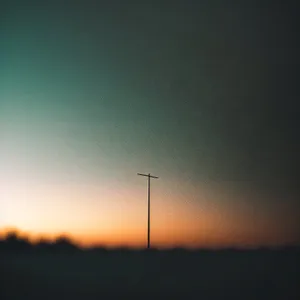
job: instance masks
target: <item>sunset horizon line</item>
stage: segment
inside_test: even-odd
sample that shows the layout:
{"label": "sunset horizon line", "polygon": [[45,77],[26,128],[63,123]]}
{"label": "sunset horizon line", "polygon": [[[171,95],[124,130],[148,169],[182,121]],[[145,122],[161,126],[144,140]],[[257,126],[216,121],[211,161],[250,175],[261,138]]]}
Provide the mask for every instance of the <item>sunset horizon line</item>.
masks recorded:
{"label": "sunset horizon line", "polygon": [[[119,242],[111,242],[111,243],[94,239],[81,238],[75,234],[62,231],[57,233],[51,233],[35,232],[22,230],[16,227],[11,226],[9,227],[0,228],[0,241],[4,241],[10,235],[14,235],[20,240],[24,240],[33,246],[45,242],[50,244],[54,244],[61,239],[64,239],[77,248],[82,249],[91,249],[96,248],[110,250],[118,249],[139,250],[147,249],[147,238],[143,241],[135,242],[129,241],[125,243]],[[164,242],[156,242],[152,243],[151,249],[156,250],[166,250],[179,249],[196,251],[199,250],[211,250],[213,251],[230,249],[235,250],[244,250],[267,249],[298,248],[300,247],[297,243],[290,242],[264,243],[247,242],[235,243],[203,243],[197,242],[188,244],[177,242],[170,242],[166,241]]]}

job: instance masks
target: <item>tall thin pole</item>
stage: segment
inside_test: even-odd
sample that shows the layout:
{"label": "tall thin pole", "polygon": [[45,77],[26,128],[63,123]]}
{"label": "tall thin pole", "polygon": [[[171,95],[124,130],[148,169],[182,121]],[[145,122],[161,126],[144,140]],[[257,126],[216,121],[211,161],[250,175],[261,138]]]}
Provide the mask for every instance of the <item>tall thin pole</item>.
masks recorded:
{"label": "tall thin pole", "polygon": [[148,177],[148,211],[147,228],[147,249],[150,249],[150,178],[153,178],[158,179],[158,177],[154,176],[153,177],[150,173],[148,174],[142,174],[138,173],[137,175],[144,176]]}
{"label": "tall thin pole", "polygon": [[148,227],[147,238],[147,249],[150,249],[150,174],[148,174],[148,225],[147,229]]}

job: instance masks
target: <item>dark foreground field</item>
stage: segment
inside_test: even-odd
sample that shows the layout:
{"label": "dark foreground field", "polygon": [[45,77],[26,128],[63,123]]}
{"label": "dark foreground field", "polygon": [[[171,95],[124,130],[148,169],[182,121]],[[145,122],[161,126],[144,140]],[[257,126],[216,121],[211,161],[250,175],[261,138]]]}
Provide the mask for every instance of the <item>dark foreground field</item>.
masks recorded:
{"label": "dark foreground field", "polygon": [[77,251],[65,253],[46,253],[42,252],[14,253],[2,253],[0,261],[1,272],[0,291],[0,299],[89,299],[225,299],[282,299],[287,300],[300,299],[298,283],[300,274],[299,251],[269,251],[221,251],[211,252],[205,251],[191,252],[181,251],[157,252],[139,252],[119,251],[109,252],[101,251],[89,252]]}

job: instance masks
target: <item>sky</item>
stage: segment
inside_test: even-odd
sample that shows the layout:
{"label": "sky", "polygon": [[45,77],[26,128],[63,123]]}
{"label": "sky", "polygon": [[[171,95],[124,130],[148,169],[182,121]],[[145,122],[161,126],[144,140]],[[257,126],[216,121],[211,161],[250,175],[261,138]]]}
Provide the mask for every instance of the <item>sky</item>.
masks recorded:
{"label": "sky", "polygon": [[0,11],[0,229],[16,228],[33,236],[51,237],[64,232],[82,244],[124,245],[132,247],[145,245],[147,236],[147,180],[136,173],[150,173],[160,178],[151,181],[151,239],[154,246],[212,247],[233,246],[264,246],[299,243],[299,189],[297,185],[299,163],[298,118],[296,103],[298,96],[296,78],[299,62],[295,11],[288,1],[284,3],[248,1],[119,1],[6,1]]}

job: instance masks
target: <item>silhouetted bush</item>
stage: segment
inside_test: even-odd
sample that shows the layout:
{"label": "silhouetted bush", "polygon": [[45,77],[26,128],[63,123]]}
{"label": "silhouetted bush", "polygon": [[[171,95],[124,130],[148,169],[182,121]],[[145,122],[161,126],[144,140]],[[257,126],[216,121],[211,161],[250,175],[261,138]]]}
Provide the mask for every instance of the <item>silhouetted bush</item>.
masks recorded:
{"label": "silhouetted bush", "polygon": [[36,243],[34,247],[36,251],[41,252],[52,252],[53,247],[53,243],[52,242],[42,238],[43,239],[41,239]]}
{"label": "silhouetted bush", "polygon": [[71,253],[79,249],[68,237],[62,236],[58,237],[53,243],[44,239],[39,240],[37,243],[33,244],[26,238],[20,237],[17,232],[11,231],[6,234],[0,241],[0,252],[13,253],[19,253],[31,251],[38,252],[57,253],[55,252],[64,253]]}
{"label": "silhouetted bush", "polygon": [[7,234],[4,239],[1,243],[1,251],[10,252],[14,253],[17,252],[21,252],[28,251],[30,250],[32,245],[30,243],[27,238],[23,238],[18,236],[17,232],[12,231],[12,232],[7,233]]}
{"label": "silhouetted bush", "polygon": [[64,236],[61,236],[57,238],[53,244],[53,247],[54,251],[61,252],[65,252],[69,253],[74,252],[79,249],[78,248],[78,247],[72,243],[72,242],[68,237]]}

